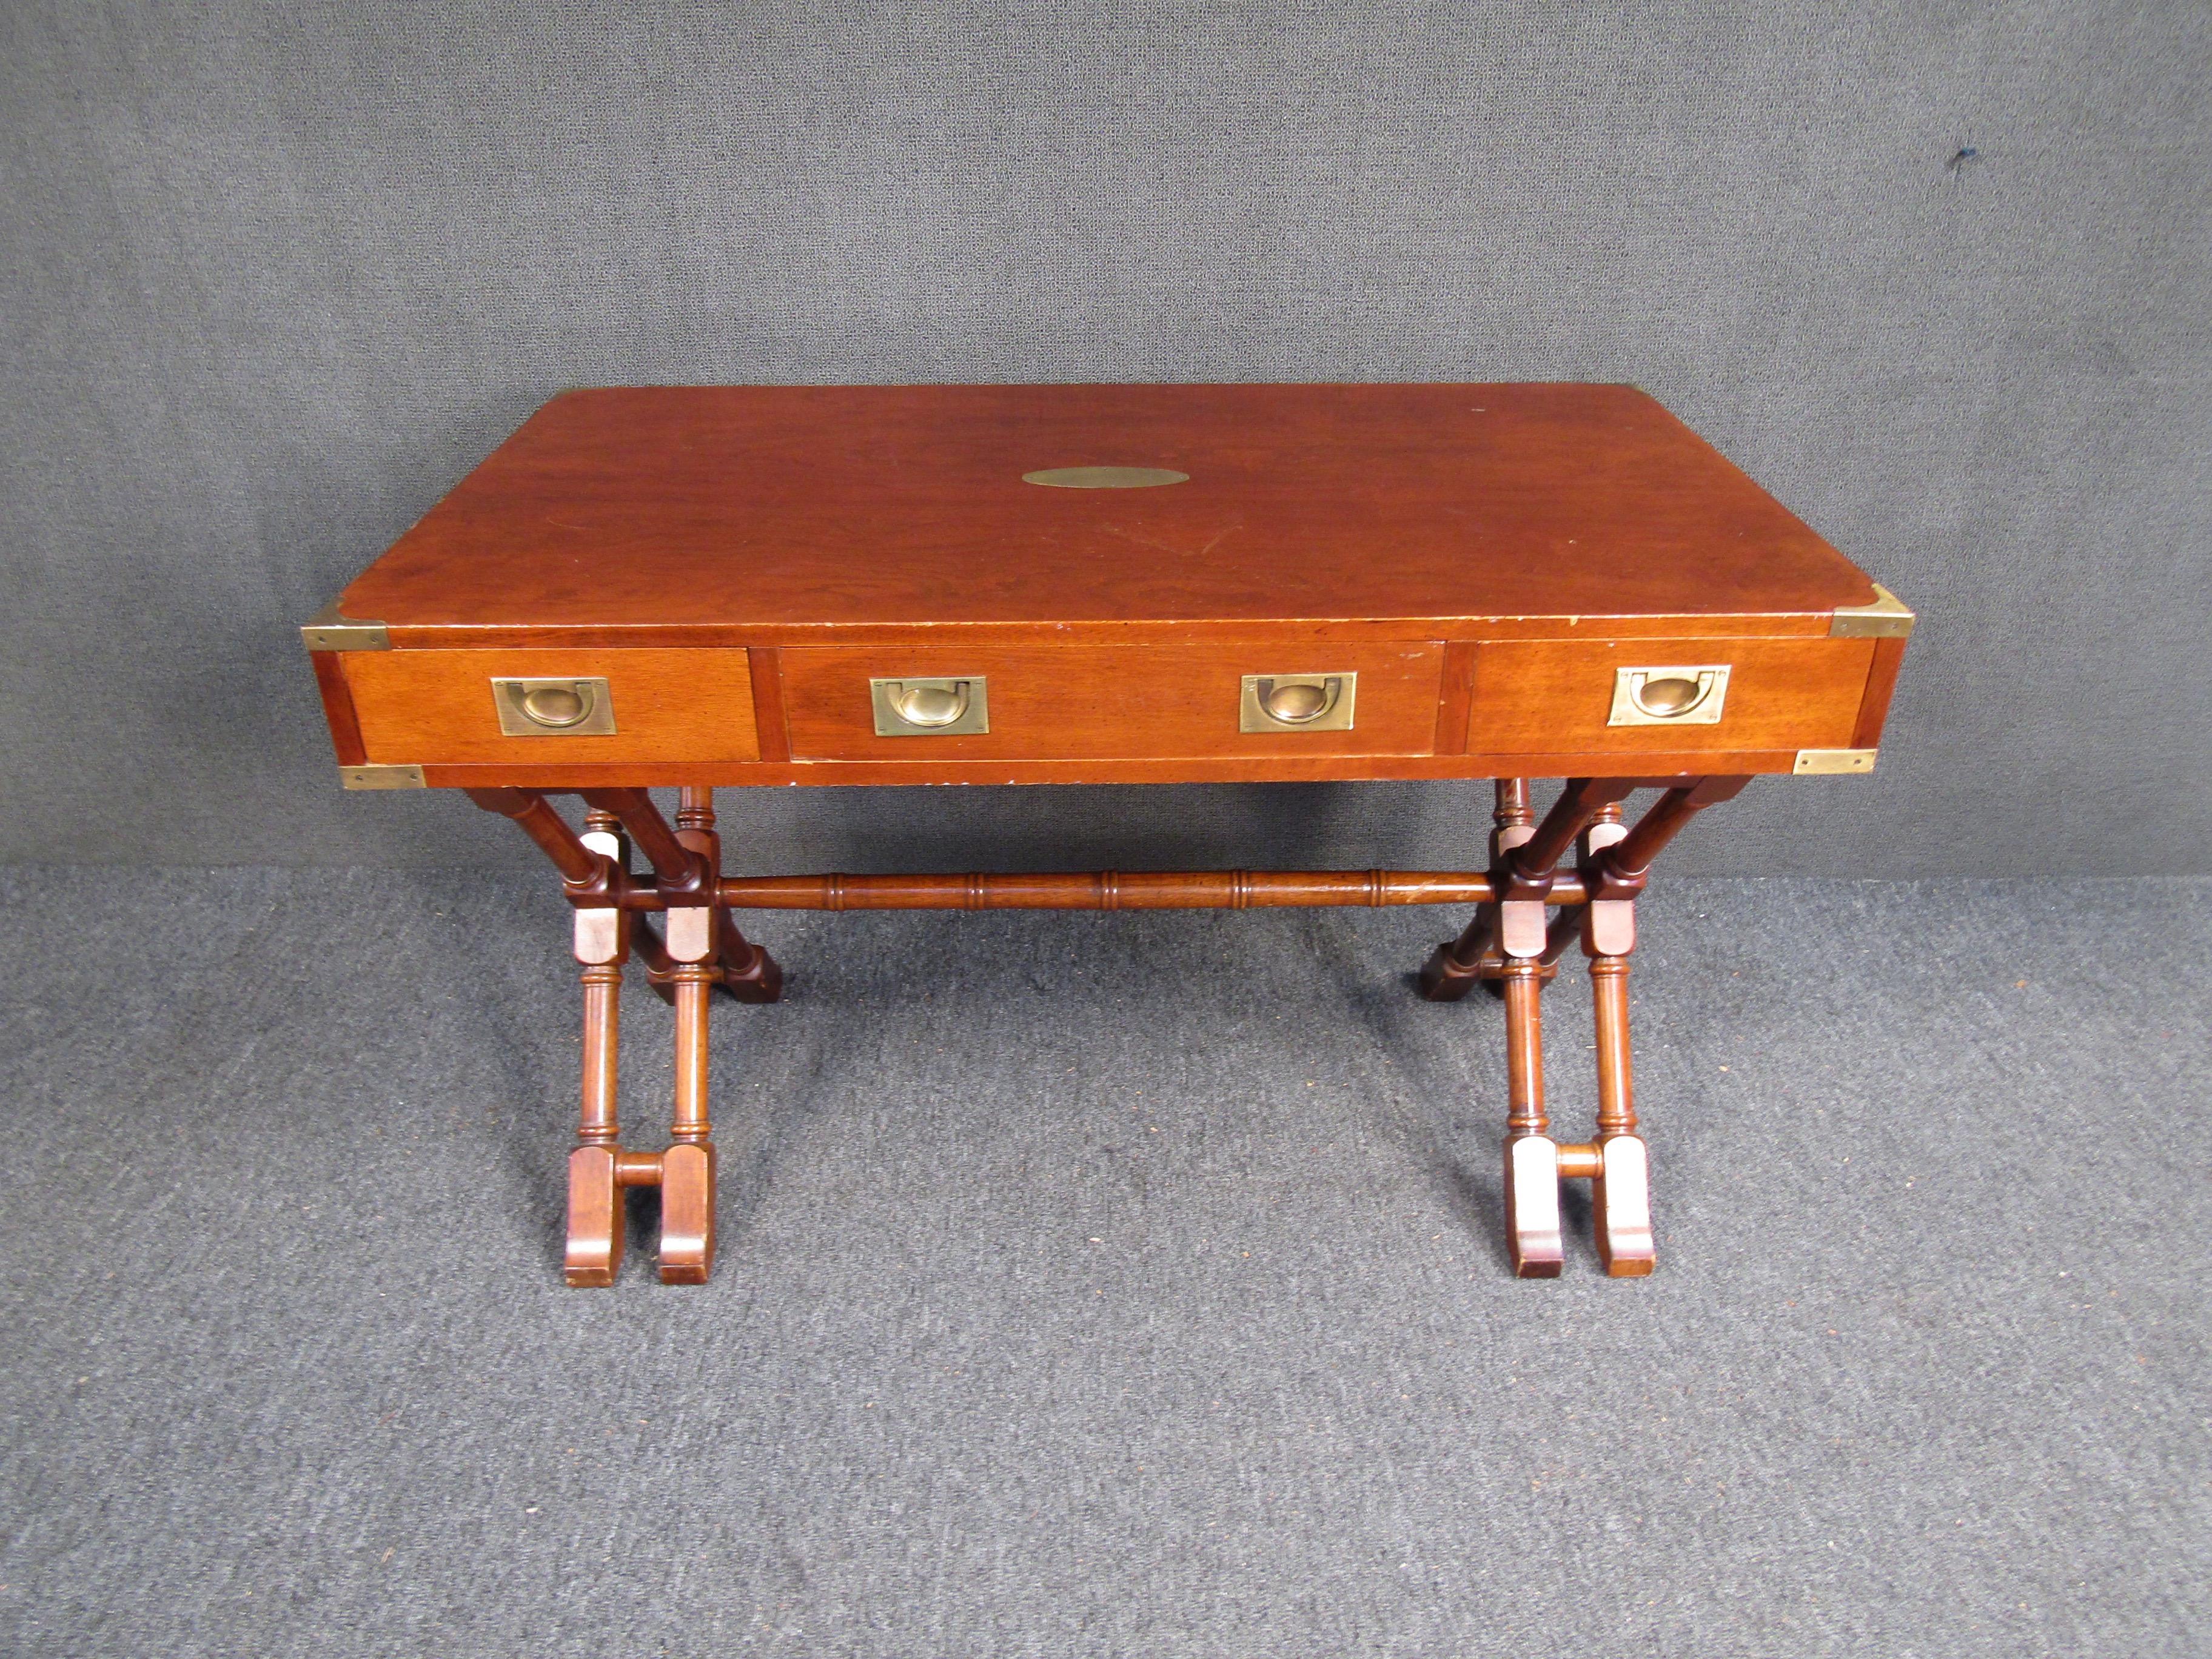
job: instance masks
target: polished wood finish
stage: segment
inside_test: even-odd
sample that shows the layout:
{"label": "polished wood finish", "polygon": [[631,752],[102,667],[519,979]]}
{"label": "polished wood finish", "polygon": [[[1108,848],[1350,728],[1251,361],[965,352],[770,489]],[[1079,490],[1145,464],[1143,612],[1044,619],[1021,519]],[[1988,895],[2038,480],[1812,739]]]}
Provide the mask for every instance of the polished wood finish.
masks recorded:
{"label": "polished wood finish", "polygon": [[[772,1003],[781,999],[782,971],[768,952],[745,938],[731,916],[718,884],[713,887],[716,982],[735,1001],[755,1005]],[[683,788],[678,816],[677,839],[699,860],[702,870],[710,874],[721,870],[721,853],[711,788]]]}
{"label": "polished wood finish", "polygon": [[[622,823],[630,839],[652,867],[665,908],[711,905],[714,901],[716,873],[702,852],[687,846],[663,817],[647,793],[641,788],[582,791],[584,799],[593,807],[611,814]],[[691,956],[678,951],[678,960],[696,959]]]}
{"label": "polished wood finish", "polygon": [[1578,778],[1570,779],[1557,800],[1528,836],[1500,846],[1492,878],[1500,901],[1544,898],[1556,880],[1556,866],[1567,849],[1601,811],[1626,798],[1637,787],[1635,779]]}
{"label": "polished wood finish", "polygon": [[[1520,1277],[1555,1277],[1565,1261],[1555,1185],[1569,1178],[1591,1181],[1593,1232],[1600,1262],[1612,1277],[1646,1276],[1654,1266],[1646,1148],[1636,1132],[1628,1028],[1627,976],[1635,939],[1634,904],[1650,860],[1700,811],[1739,792],[1747,780],[1729,777],[1697,781],[1667,790],[1631,830],[1620,804],[1635,780],[1571,779],[1540,826],[1534,822],[1525,780],[1501,780],[1496,788],[1491,889],[1497,895],[1540,894],[1547,904],[1581,903],[1578,918],[1564,913],[1544,928],[1536,953],[1517,956],[1504,939],[1498,903],[1484,902],[1460,938],[1440,945],[1422,970],[1419,988],[1431,1001],[1457,1001],[1477,981],[1501,989],[1507,1008],[1509,1110],[1504,1178],[1510,1255]],[[1592,978],[1597,1087],[1596,1141],[1561,1146],[1551,1139],[1543,1086],[1540,990],[1559,960],[1579,939]],[[1554,868],[1569,840],[1583,837],[1578,874],[1565,877]]]}
{"label": "polished wood finish", "polygon": [[[689,762],[742,763],[757,759],[750,657],[744,650],[526,649],[331,653],[342,661],[367,760],[375,763],[496,764],[532,770],[565,762],[643,764]],[[491,684],[494,678],[606,678],[618,729],[609,736],[506,735],[500,727]]]}
{"label": "polished wood finish", "polygon": [[1437,756],[1463,755],[1468,750],[1470,717],[1478,647],[1462,641],[1445,646],[1433,748]]}
{"label": "polished wood finish", "polygon": [[1543,1135],[1548,1129],[1542,1058],[1540,1005],[1541,980],[1531,961],[1508,961],[1503,971],[1507,1037],[1508,1135]]}
{"label": "polished wood finish", "polygon": [[[1135,647],[909,647],[782,652],[782,679],[793,753],[797,760],[944,763],[992,758],[1033,761],[1220,756],[1255,759],[1426,753],[1433,749],[1443,653],[1439,645],[1388,645],[1332,641],[1316,646],[1230,642]],[[986,679],[990,731],[974,735],[877,736],[868,691],[872,678]],[[1242,732],[1237,726],[1243,678],[1250,675],[1357,674],[1353,730]]]}
{"label": "polished wood finish", "polygon": [[[1802,748],[1875,747],[1898,642],[1829,636],[1836,611],[1873,599],[1869,580],[1647,396],[1629,387],[1573,386],[610,388],[555,398],[343,592],[341,612],[382,624],[390,650],[341,651],[319,672],[340,755],[422,769],[432,787],[1210,781],[1602,774],[1628,759],[1653,772],[1788,772]],[[1347,671],[1361,675],[1352,732],[1239,732],[1236,682],[1243,674]],[[1729,662],[1734,673],[1717,725],[1608,726],[1613,666]],[[989,734],[877,737],[865,681],[981,674],[992,684]],[[502,734],[487,684],[493,677],[607,678],[617,728],[605,736]],[[1037,459],[1121,453],[1173,465],[1188,481],[1152,489],[1048,489],[1022,481]]]}
{"label": "polished wood finish", "polygon": [[[1634,945],[1633,908],[1652,860],[1700,811],[1741,791],[1744,777],[1692,779],[1666,789],[1631,828],[1620,804],[1645,780],[1572,778],[1539,823],[1524,779],[1498,782],[1490,872],[1182,872],[743,878],[723,875],[711,790],[685,787],[673,829],[642,790],[590,791],[589,830],[623,849],[611,858],[574,836],[543,794],[524,790],[476,790],[478,804],[514,818],[560,866],[578,916],[578,957],[585,963],[584,1109],[572,1166],[567,1278],[579,1286],[611,1284],[623,1249],[622,1188],[657,1183],[662,1191],[661,1279],[669,1283],[704,1283],[715,1249],[714,1170],[708,1093],[707,997],[718,981],[747,1000],[775,1000],[781,972],[730,920],[731,908],[1150,908],[1476,902],[1477,918],[1424,969],[1421,989],[1433,1000],[1453,1000],[1478,978],[1498,982],[1505,1000],[1509,1112],[1504,1151],[1508,1242],[1517,1276],[1556,1277],[1565,1260],[1557,1187],[1565,1179],[1591,1181],[1593,1229],[1600,1262],[1613,1277],[1647,1275],[1654,1265],[1645,1145],[1636,1133],[1628,1036],[1627,959]],[[650,1154],[622,1148],[614,1099],[620,965],[653,911],[670,919],[651,978],[671,988],[677,1011],[676,1103],[668,1150]],[[1541,991],[1559,956],[1579,936],[1592,975],[1597,1077],[1596,1141],[1561,1145],[1551,1137],[1544,1077]],[[650,878],[628,870],[629,845],[646,855]],[[1516,910],[1534,907],[1540,925],[1516,931]],[[1571,873],[1559,860],[1578,836],[1582,853]]]}
{"label": "polished wood finish", "polygon": [[513,788],[469,789],[468,795],[481,807],[511,817],[546,854],[570,885],[601,882],[608,872],[607,860],[589,849],[550,804],[538,793]]}
{"label": "polished wood finish", "polygon": [[317,679],[318,690],[331,738],[337,761],[341,767],[362,764],[367,758],[358,720],[343,670],[344,653],[313,652],[309,654]]}
{"label": "polished wood finish", "polygon": [[[1634,618],[1638,633],[1686,619],[1683,634],[1826,634],[1832,610],[1871,601],[1871,583],[1817,536],[1646,394],[1626,386],[1419,385],[622,388],[568,392],[549,403],[343,593],[343,614],[385,621],[401,650],[435,644],[743,644],[913,643],[917,626],[1120,644],[1135,629],[1230,638],[1261,623],[1280,637],[1447,638],[1467,619],[1547,619],[1534,636],[1618,637],[1602,618]],[[1084,491],[1026,485],[1025,471],[1084,462],[1170,466],[1190,481],[1161,489]]]}
{"label": "polished wood finish", "polygon": [[1585,890],[1593,896],[1633,898],[1653,861],[1698,811],[1735,797],[1751,781],[1743,776],[1715,776],[1689,781],[1668,790],[1618,842],[1603,849],[1587,863],[1584,878]]}
{"label": "polished wood finish", "polygon": [[[1377,871],[1102,872],[1057,873],[792,876],[723,878],[720,902],[736,908],[845,910],[1006,909],[1119,910],[1307,908],[1354,905],[1381,907],[1486,902],[1491,885],[1485,873]],[[1580,890],[1571,879],[1558,902],[1575,902]]]}
{"label": "polished wood finish", "polygon": [[[1493,753],[1548,756],[1567,750],[1629,757],[1665,751],[1717,755],[1749,750],[1862,746],[1851,743],[1878,641],[1869,639],[1793,640],[1555,641],[1492,642],[1478,647],[1469,743]],[[1722,720],[1715,725],[1607,726],[1618,667],[1725,664],[1731,668]]]}
{"label": "polished wood finish", "polygon": [[[625,1247],[625,1218],[618,1170],[621,1155],[618,1106],[620,990],[632,923],[620,910],[599,908],[575,912],[575,956],[582,964],[583,1016],[581,1105],[576,1146],[570,1154],[568,1222],[563,1276],[571,1286],[584,1288],[611,1285]],[[532,809],[544,807],[543,800],[515,802],[492,799],[478,802],[526,824]],[[559,842],[533,836],[549,851]]]}
{"label": "polished wood finish", "polygon": [[[1249,783],[1447,780],[1533,775],[1557,776],[1604,773],[1632,763],[1640,774],[1695,775],[1723,769],[1733,775],[1789,774],[1795,765],[1795,749],[1700,753],[1684,751],[1635,754],[1562,752],[1553,755],[1285,755],[1275,757],[1193,757],[1074,761],[873,761],[606,765],[571,763],[424,765],[423,780],[429,787],[469,788],[507,786],[565,791],[611,787],[1079,784]],[[927,753],[931,738],[903,741]],[[1539,774],[1531,759],[1545,763]]]}
{"label": "polished wood finish", "polygon": [[[1426,1000],[1458,1001],[1476,981],[1489,981],[1496,991],[1504,960],[1500,929],[1505,916],[1492,901],[1502,897],[1525,902],[1579,903],[1583,896],[1578,878],[1560,874],[1556,866],[1566,847],[1595,816],[1618,813],[1618,802],[1635,788],[1637,779],[1571,779],[1540,827],[1535,822],[1526,779],[1499,779],[1495,788],[1490,894],[1458,939],[1439,945],[1422,969],[1419,987]],[[1534,957],[1542,980],[1549,981],[1564,947],[1547,934],[1546,945]]]}
{"label": "polished wood finish", "polygon": [[1878,746],[1903,661],[1907,640],[1893,637],[1875,641],[1874,656],[1858,716],[1848,747],[1873,750]]}
{"label": "polished wood finish", "polygon": [[[1585,1161],[1562,1147],[1561,1176],[1590,1179],[1593,1236],[1600,1261],[1611,1277],[1641,1277],[1652,1272],[1656,1258],[1650,1215],[1646,1150],[1637,1131],[1629,1029],[1628,979],[1636,931],[1632,901],[1602,899],[1585,904],[1575,925],[1590,974],[1594,1014],[1597,1139]],[[1618,805],[1602,810],[1584,836],[1583,862],[1587,868],[1628,836]]]}
{"label": "polished wood finish", "polygon": [[748,652],[749,671],[751,682],[759,760],[773,763],[788,763],[792,757],[781,680],[781,653],[772,648],[755,647]]}
{"label": "polished wood finish", "polygon": [[[515,819],[562,868],[575,913],[576,956],[584,967],[583,1089],[577,1144],[571,1154],[564,1279],[575,1287],[612,1285],[626,1247],[623,1188],[656,1185],[662,1199],[659,1276],[671,1285],[705,1283],[715,1251],[715,1172],[708,1087],[708,999],[717,985],[743,1002],[769,1002],[781,996],[781,972],[767,952],[745,939],[719,901],[720,848],[711,790],[685,789],[673,829],[643,791],[600,791],[586,816],[586,840],[574,836],[544,796],[524,791],[471,791],[479,805]],[[618,1109],[619,994],[624,963],[639,933],[651,939],[647,977],[675,1007],[674,1097],[669,1147],[658,1152],[623,1147]],[[665,938],[623,903],[639,880],[628,868],[632,844],[653,864],[654,901],[666,911],[665,888],[678,896]]]}
{"label": "polished wood finish", "polygon": [[[561,872],[583,980],[582,1083],[563,1271],[571,1285],[611,1285],[621,1268],[627,1188],[659,1188],[661,1279],[703,1283],[717,1247],[708,1035],[714,988],[748,1004],[777,1000],[782,969],[738,927],[736,910],[1202,908],[1465,903],[1475,913],[1420,973],[1421,994],[1445,1003],[1484,983],[1506,1005],[1506,1232],[1516,1273],[1549,1278],[1565,1266],[1560,1182],[1589,1180],[1596,1255],[1614,1277],[1648,1274],[1654,1261],[1647,1149],[1637,1127],[1628,1028],[1636,905],[1656,857],[1699,812],[1811,750],[1875,749],[1904,653],[1899,610],[1849,615],[1877,598],[1870,580],[1647,396],[1618,386],[647,388],[569,392],[549,404],[352,585],[309,637],[335,753],[356,785],[455,787],[516,823]],[[717,785],[1244,782],[1496,778],[1489,860],[1482,872],[1264,871],[767,876],[726,873],[712,792]],[[621,981],[631,961],[675,1011],[674,1100],[665,1148],[623,1146],[617,1105]],[[1558,1142],[1544,1086],[1542,994],[1578,944],[1592,978],[1597,1085],[1592,1140]],[[879,737],[870,679],[982,678],[988,732]],[[1717,723],[1611,724],[1618,670],[1726,665],[1730,677]],[[1350,729],[1242,732],[1244,675],[1358,675]],[[615,730],[514,736],[501,730],[493,678],[605,679]],[[1170,468],[1188,480],[1148,489],[1041,489],[1024,472],[1084,466]],[[1528,779],[1565,780],[1540,822]],[[549,794],[581,796],[580,836]],[[647,791],[681,790],[672,825]],[[1632,823],[1624,802],[1659,791]]]}
{"label": "polished wood finish", "polygon": [[694,962],[678,968],[676,990],[676,1095],[671,1146],[663,1155],[661,1170],[662,1225],[659,1278],[668,1284],[705,1284],[711,1271],[714,1255],[714,1158],[708,1102],[708,1008],[713,978],[708,965]]}

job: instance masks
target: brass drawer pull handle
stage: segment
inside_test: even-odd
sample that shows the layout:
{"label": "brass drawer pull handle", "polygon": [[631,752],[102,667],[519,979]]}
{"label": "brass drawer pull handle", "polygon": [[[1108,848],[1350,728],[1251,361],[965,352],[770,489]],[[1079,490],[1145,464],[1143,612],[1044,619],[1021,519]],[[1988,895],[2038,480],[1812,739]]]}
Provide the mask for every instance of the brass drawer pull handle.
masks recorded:
{"label": "brass drawer pull handle", "polygon": [[1240,711],[1240,730],[1247,732],[1306,730],[1344,731],[1352,729],[1357,673],[1340,674],[1255,675],[1243,677]]}
{"label": "brass drawer pull handle", "polygon": [[1695,712],[1711,691],[1714,681],[1710,674],[1701,674],[1693,679],[1684,677],[1671,677],[1657,679],[1645,678],[1632,683],[1632,696],[1639,711],[1655,719],[1683,718]]}
{"label": "brass drawer pull handle", "polygon": [[1306,725],[1320,719],[1334,707],[1341,693],[1341,679],[1332,676],[1317,687],[1308,681],[1279,684],[1273,678],[1261,678],[1255,690],[1261,705],[1271,719],[1285,724]]}
{"label": "brass drawer pull handle", "polygon": [[1718,724],[1723,714],[1730,671],[1726,664],[1684,666],[1623,667],[1617,671],[1609,726]]}
{"label": "brass drawer pull handle", "polygon": [[610,735],[617,732],[607,679],[599,677],[568,678],[493,678],[495,708],[502,733],[514,736]]}
{"label": "brass drawer pull handle", "polygon": [[987,681],[983,677],[957,678],[875,678],[869,682],[878,736],[960,735],[988,732]]}
{"label": "brass drawer pull handle", "polygon": [[908,724],[929,728],[953,725],[966,713],[969,702],[969,687],[964,681],[950,689],[927,684],[899,687],[890,698],[896,712]]}

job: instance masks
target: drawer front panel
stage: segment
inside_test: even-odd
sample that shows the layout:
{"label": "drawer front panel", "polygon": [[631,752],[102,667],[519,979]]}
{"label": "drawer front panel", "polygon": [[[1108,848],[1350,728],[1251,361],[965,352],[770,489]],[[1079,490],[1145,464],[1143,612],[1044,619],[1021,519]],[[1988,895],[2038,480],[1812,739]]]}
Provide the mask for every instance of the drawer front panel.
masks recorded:
{"label": "drawer front panel", "polygon": [[[1432,754],[1443,653],[1438,644],[1248,646],[1211,642],[1194,646],[1115,647],[800,648],[780,653],[793,757],[801,760],[1056,760]],[[1247,676],[1356,676],[1352,728],[1241,732]],[[878,736],[871,682],[984,680],[988,692],[988,731]]]}
{"label": "drawer front panel", "polygon": [[[342,656],[368,763],[386,764],[559,763],[754,760],[759,757],[748,654],[742,649],[550,649],[349,652]],[[612,732],[503,732],[501,696],[509,700],[505,725],[516,726],[514,688],[495,689],[494,682],[605,682],[603,706],[596,686],[586,726],[599,726],[611,718]]]}
{"label": "drawer front panel", "polygon": [[[1477,648],[1468,744],[1469,753],[1506,755],[1546,751],[1623,754],[1745,751],[1850,747],[1873,659],[1875,641],[1798,638],[1521,641],[1486,644]],[[1718,699],[1690,700],[1678,718],[1654,718],[1632,703],[1629,689],[1644,687],[1647,668],[1679,676],[1697,671],[1721,682]]]}

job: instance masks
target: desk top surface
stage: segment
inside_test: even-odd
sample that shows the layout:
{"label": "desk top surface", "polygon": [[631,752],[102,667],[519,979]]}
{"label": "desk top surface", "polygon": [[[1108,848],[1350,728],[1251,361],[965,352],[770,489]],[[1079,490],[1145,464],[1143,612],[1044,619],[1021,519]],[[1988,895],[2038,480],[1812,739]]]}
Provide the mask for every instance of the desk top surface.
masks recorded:
{"label": "desk top surface", "polygon": [[[971,624],[1113,627],[1577,617],[1818,619],[1875,598],[1862,572],[1650,398],[1617,385],[1407,385],[615,388],[568,392],[544,406],[344,592],[339,609],[400,629],[810,631]],[[1089,467],[1164,469],[1188,479],[1149,488],[1062,488],[1024,481],[1035,471]]]}

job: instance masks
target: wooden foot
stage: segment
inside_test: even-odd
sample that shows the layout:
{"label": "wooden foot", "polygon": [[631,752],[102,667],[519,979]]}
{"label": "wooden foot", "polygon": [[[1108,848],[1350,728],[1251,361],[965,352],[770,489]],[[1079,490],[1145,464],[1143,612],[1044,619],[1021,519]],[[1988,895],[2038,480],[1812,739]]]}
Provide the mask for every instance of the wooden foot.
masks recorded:
{"label": "wooden foot", "polygon": [[712,1144],[680,1144],[670,1146],[661,1157],[661,1229],[659,1274],[664,1284],[705,1284],[710,1274],[714,1257],[716,1160]]}
{"label": "wooden foot", "polygon": [[616,1175],[617,1152],[608,1146],[582,1146],[570,1152],[567,1235],[563,1268],[565,1282],[574,1288],[606,1287],[612,1285],[625,1249],[624,1201]]}
{"label": "wooden foot", "polygon": [[1546,1135],[1532,1134],[1509,1138],[1504,1146],[1504,1177],[1509,1243],[1514,1273],[1522,1278],[1551,1278],[1561,1274],[1564,1259],[1559,1200],[1559,1146]]}
{"label": "wooden foot", "polygon": [[1644,1140],[1634,1134],[1611,1135],[1598,1145],[1598,1168],[1591,1181],[1593,1229],[1598,1256],[1607,1274],[1616,1277],[1642,1277],[1654,1271],[1655,1252],[1649,1196],[1648,1156]]}

